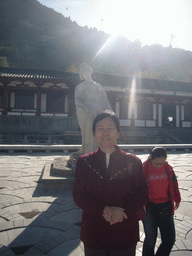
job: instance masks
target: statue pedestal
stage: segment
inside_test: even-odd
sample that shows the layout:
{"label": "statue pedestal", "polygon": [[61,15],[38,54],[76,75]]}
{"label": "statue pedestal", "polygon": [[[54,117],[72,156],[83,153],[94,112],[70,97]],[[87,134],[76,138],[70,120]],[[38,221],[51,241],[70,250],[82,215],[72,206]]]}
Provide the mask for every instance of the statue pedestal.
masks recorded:
{"label": "statue pedestal", "polygon": [[71,189],[73,188],[75,172],[75,166],[74,162],[72,163],[71,164],[70,156],[63,156],[65,157],[61,157],[55,158],[53,162],[47,162],[45,163],[42,175],[41,181],[42,189],[46,191],[53,190],[64,190]]}
{"label": "statue pedestal", "polygon": [[58,157],[54,159],[53,164],[53,174],[63,176],[74,176],[75,172],[75,163],[73,164],[72,165],[70,157]]}

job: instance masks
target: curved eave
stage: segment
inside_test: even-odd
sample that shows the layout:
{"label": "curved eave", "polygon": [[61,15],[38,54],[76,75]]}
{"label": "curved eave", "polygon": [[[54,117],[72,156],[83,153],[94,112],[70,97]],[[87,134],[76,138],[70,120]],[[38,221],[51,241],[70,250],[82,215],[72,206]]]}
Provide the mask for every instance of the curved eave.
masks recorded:
{"label": "curved eave", "polygon": [[[143,94],[160,95],[164,95],[175,96],[192,97],[192,93],[185,92],[173,91],[154,90],[142,89],[137,89],[136,87],[135,92],[139,94]],[[103,86],[105,91],[109,92],[126,93],[126,92],[129,93],[131,92],[131,88],[116,87],[108,86]]]}

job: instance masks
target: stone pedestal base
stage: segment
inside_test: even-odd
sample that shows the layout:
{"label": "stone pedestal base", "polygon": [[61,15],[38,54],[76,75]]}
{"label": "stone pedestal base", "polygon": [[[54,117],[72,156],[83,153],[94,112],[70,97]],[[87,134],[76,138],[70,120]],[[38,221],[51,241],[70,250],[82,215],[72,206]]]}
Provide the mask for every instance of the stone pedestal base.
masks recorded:
{"label": "stone pedestal base", "polygon": [[66,176],[74,176],[75,172],[75,166],[76,162],[71,162],[71,161],[70,157],[57,157],[59,158],[55,158],[53,162],[53,174],[57,175]]}
{"label": "stone pedestal base", "polygon": [[41,181],[42,189],[45,190],[61,190],[72,189],[73,187],[75,171],[75,165],[70,164],[70,157],[57,157],[59,158],[55,158],[53,162],[46,162],[43,171]]}

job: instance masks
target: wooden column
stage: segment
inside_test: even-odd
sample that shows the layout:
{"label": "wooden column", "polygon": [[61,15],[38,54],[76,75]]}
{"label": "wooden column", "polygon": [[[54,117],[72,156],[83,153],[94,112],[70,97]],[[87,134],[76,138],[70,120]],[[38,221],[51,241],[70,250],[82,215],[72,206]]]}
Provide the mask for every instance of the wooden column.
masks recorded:
{"label": "wooden column", "polygon": [[41,96],[40,87],[38,87],[37,94],[37,108],[36,115],[39,116],[41,115]]}
{"label": "wooden column", "polygon": [[73,106],[74,98],[73,93],[70,89],[69,94],[69,117],[72,117],[73,115]]}
{"label": "wooden column", "polygon": [[2,115],[7,115],[7,106],[8,98],[7,87],[4,83],[3,97],[3,110]]}
{"label": "wooden column", "polygon": [[180,127],[181,117],[180,105],[177,104],[176,107],[176,127],[179,128]]}
{"label": "wooden column", "polygon": [[162,127],[162,104],[158,104],[158,127]]}
{"label": "wooden column", "polygon": [[109,103],[111,103],[111,107],[114,112],[116,112],[116,107],[117,99],[115,98],[117,98],[115,93],[111,93],[111,95],[109,92],[109,97],[111,98],[111,102]]}

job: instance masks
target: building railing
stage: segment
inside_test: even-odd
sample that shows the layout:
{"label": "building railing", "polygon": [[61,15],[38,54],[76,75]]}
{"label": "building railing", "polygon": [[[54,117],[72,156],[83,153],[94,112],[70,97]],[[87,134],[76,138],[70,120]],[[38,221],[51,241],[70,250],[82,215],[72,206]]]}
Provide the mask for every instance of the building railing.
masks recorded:
{"label": "building railing", "polygon": [[47,116],[41,117],[43,116],[2,116],[1,114],[0,119],[0,133],[20,133],[25,134],[35,133],[39,134],[46,133],[56,133],[61,134],[65,131],[78,131],[79,129],[78,122],[76,117],[69,117],[59,116],[55,117]]}
{"label": "building railing", "polygon": [[[80,149],[82,145],[8,145],[0,144],[0,153],[10,153],[8,154],[14,153],[25,152],[27,153],[44,152],[48,153],[53,152],[61,152],[65,153],[74,152]],[[130,153],[148,153],[150,148],[154,146],[159,146],[164,147],[168,150],[166,151],[175,152],[179,151],[186,152],[192,152],[192,144],[141,144],[134,145],[124,144],[119,144],[119,147],[123,150]]]}

